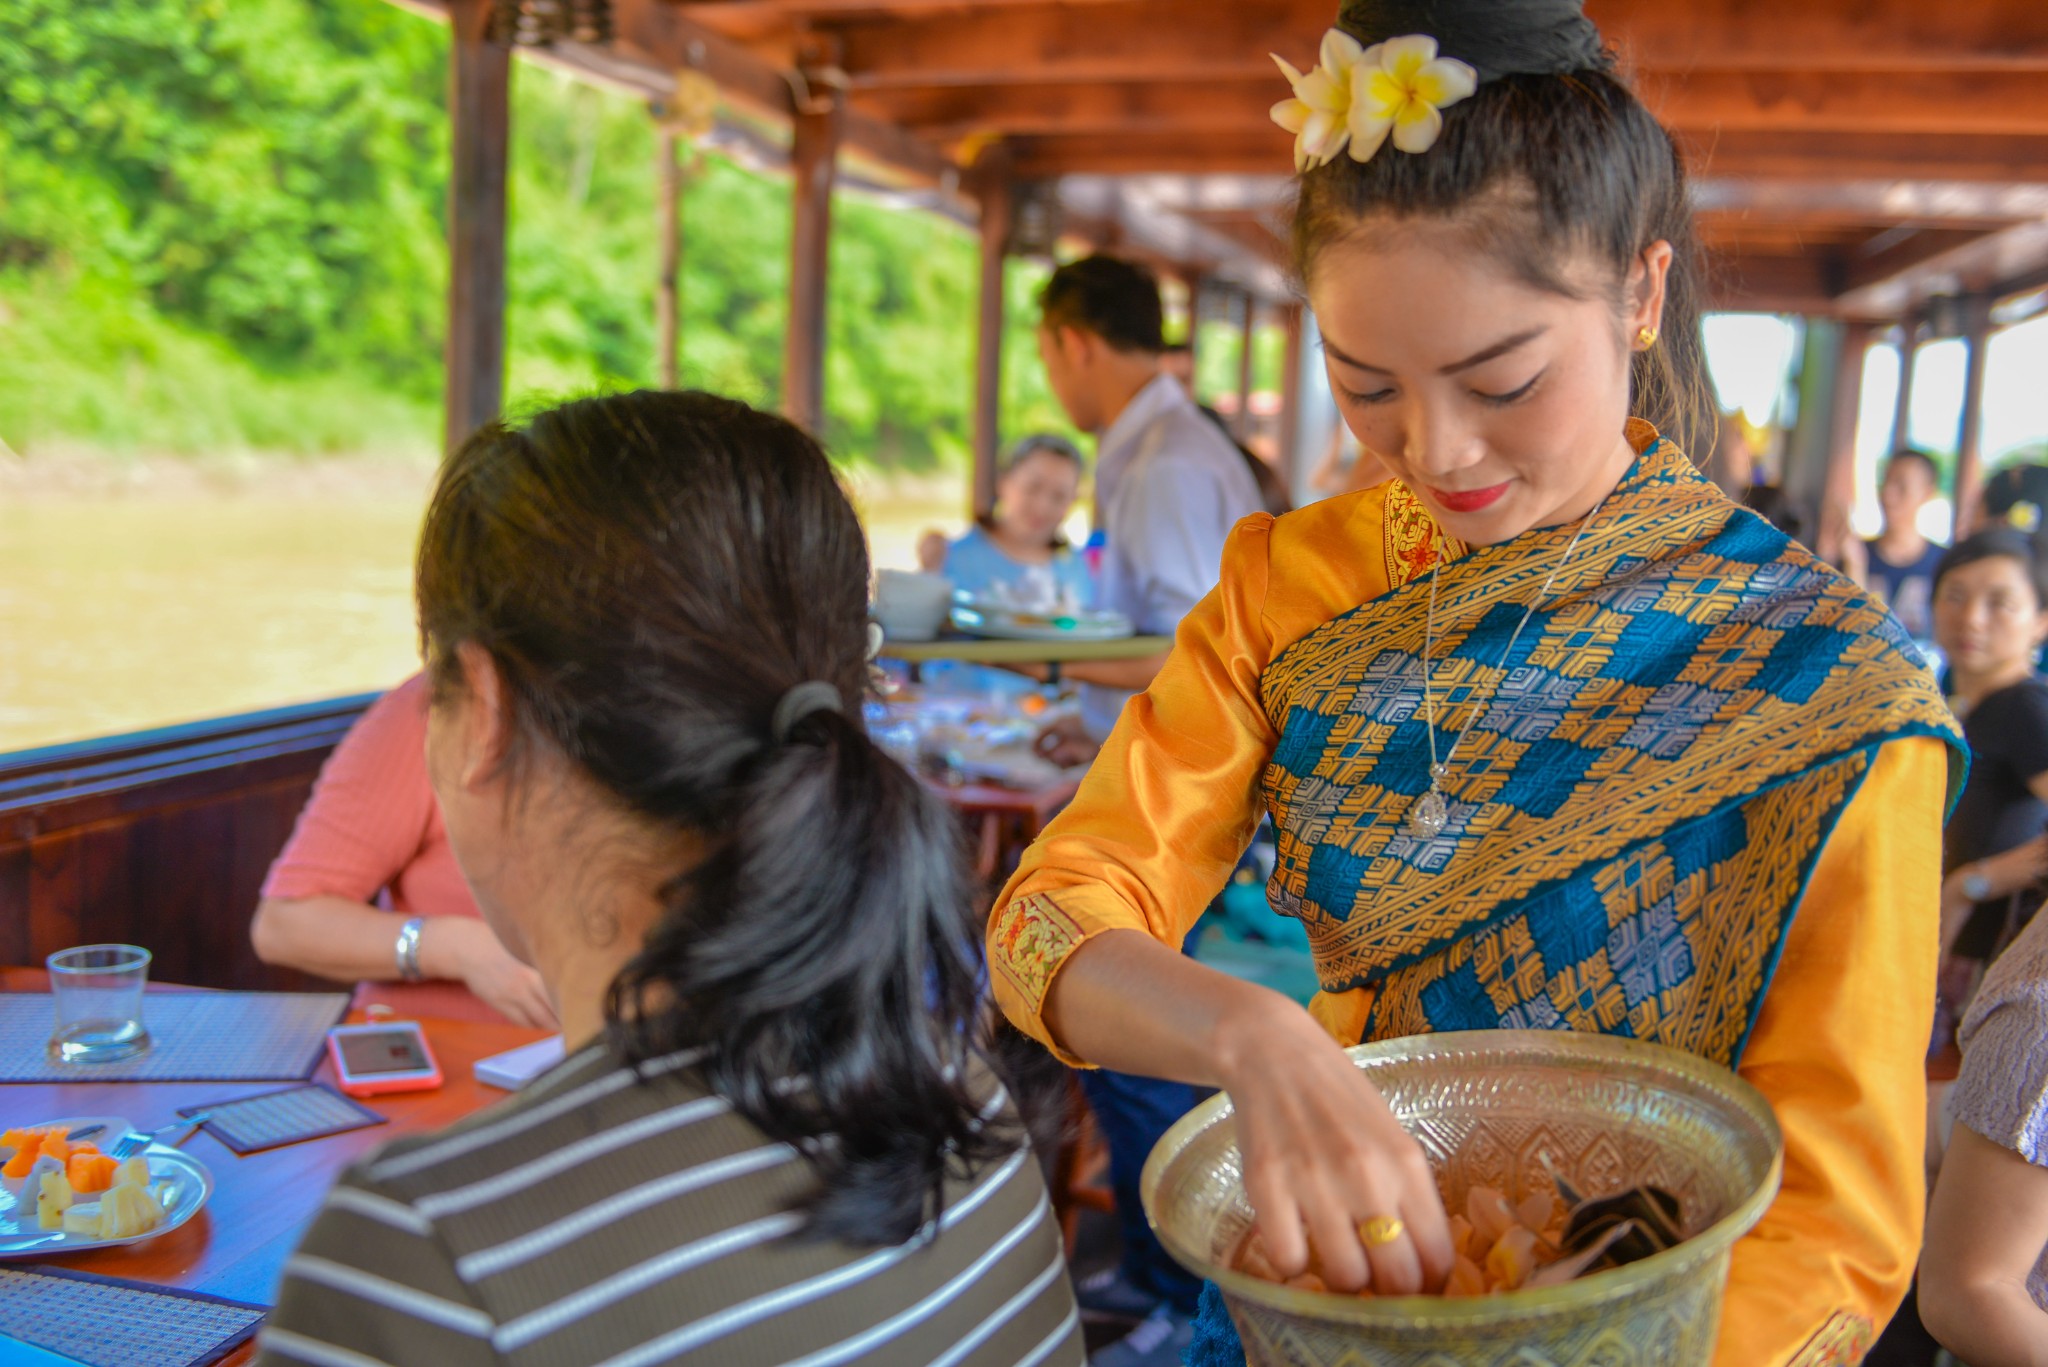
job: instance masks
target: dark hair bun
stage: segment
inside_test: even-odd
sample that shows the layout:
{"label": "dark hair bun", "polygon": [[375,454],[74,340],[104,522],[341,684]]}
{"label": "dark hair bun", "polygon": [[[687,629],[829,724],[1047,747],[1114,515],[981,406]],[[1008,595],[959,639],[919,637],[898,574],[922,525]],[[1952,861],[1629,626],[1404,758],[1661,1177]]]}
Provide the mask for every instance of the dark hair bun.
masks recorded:
{"label": "dark hair bun", "polygon": [[1482,82],[1514,74],[1543,75],[1608,68],[1612,62],[1597,27],[1582,13],[1582,0],[1346,0],[1340,10],[1337,25],[1367,45],[1415,33],[1436,38],[1441,54],[1472,64]]}

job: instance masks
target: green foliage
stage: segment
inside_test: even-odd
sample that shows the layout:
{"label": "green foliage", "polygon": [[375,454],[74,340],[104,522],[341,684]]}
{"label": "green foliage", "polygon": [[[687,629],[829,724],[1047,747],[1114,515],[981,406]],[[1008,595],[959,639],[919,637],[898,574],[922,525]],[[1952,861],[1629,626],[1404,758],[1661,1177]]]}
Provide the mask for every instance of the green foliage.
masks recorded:
{"label": "green foliage", "polygon": [[[379,0],[0,0],[0,433],[16,445],[53,439],[174,451],[327,450],[434,439],[445,319],[446,31]],[[516,409],[551,394],[654,382],[657,138],[641,103],[522,61],[515,72],[508,256],[508,396]],[[976,244],[952,222],[842,195],[835,207],[827,364],[828,441],[844,460],[914,467],[964,467],[971,437]],[[778,398],[788,278],[789,186],[712,158],[701,163],[685,194],[681,380],[769,406]],[[1032,327],[1040,269],[1018,263],[1010,269],[1004,431],[1063,427],[1037,362]]]}
{"label": "green foliage", "polygon": [[[1239,388],[1243,337],[1241,322],[1212,319],[1200,324],[1196,357],[1196,392],[1204,402],[1212,402],[1218,394],[1235,394]],[[1285,363],[1286,333],[1280,325],[1262,323],[1253,329],[1253,391],[1281,391]]]}
{"label": "green foliage", "polygon": [[170,318],[213,333],[258,364],[323,363],[365,368],[389,382],[430,394],[411,362],[436,346],[445,125],[440,110],[446,35],[386,5],[157,0],[81,5],[65,0],[0,0],[0,258],[69,276],[125,285]]}
{"label": "green foliage", "polygon": [[169,319],[131,291],[89,278],[71,282],[0,272],[0,437],[22,452],[50,445],[87,444],[104,449],[169,451],[210,457],[259,451],[293,455],[346,454],[370,450],[430,457],[439,420],[436,404],[398,390],[369,387],[356,377],[312,370],[284,374],[256,367],[219,336]]}

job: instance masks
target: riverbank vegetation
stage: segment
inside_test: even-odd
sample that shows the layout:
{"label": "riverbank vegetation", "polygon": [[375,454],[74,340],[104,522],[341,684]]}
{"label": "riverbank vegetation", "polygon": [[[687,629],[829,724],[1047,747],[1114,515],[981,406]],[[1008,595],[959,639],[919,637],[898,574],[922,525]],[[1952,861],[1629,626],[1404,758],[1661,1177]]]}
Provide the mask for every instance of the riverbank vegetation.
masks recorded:
{"label": "riverbank vegetation", "polygon": [[[446,30],[381,0],[131,0],[116,5],[0,0],[0,438],[19,455],[50,446],[189,456],[416,452],[428,460],[437,437],[445,298]],[[521,61],[515,74],[508,289],[508,394],[514,407],[560,393],[654,382],[655,130],[643,104]],[[963,469],[970,435],[976,243],[966,229],[937,217],[842,195],[836,208],[828,349],[829,443],[852,465],[913,471]],[[686,191],[682,381],[771,405],[777,401],[787,277],[788,194],[785,182],[710,156]],[[1012,265],[1005,429],[1059,425],[1036,363],[1029,326],[1036,268]]]}

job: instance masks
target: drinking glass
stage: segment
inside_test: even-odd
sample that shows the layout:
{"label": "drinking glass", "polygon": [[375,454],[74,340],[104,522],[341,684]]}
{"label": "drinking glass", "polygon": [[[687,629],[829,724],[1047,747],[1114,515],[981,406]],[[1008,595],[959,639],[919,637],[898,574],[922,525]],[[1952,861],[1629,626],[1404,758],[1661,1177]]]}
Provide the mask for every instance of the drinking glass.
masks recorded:
{"label": "drinking glass", "polygon": [[150,1048],[150,1038],[143,1022],[143,1001],[151,953],[133,945],[105,944],[63,949],[46,959],[55,1010],[55,1028],[47,1047],[53,1062],[87,1064],[113,1062],[138,1055]]}

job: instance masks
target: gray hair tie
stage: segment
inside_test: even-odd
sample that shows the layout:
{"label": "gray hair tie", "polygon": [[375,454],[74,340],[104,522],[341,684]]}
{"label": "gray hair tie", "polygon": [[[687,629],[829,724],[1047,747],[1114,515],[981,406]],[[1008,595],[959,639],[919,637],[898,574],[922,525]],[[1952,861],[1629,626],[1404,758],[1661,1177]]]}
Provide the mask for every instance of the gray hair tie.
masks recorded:
{"label": "gray hair tie", "polygon": [[797,684],[785,693],[776,705],[771,722],[771,733],[776,744],[788,744],[793,728],[808,716],[821,711],[843,713],[843,702],[836,685],[820,680],[811,680]]}

